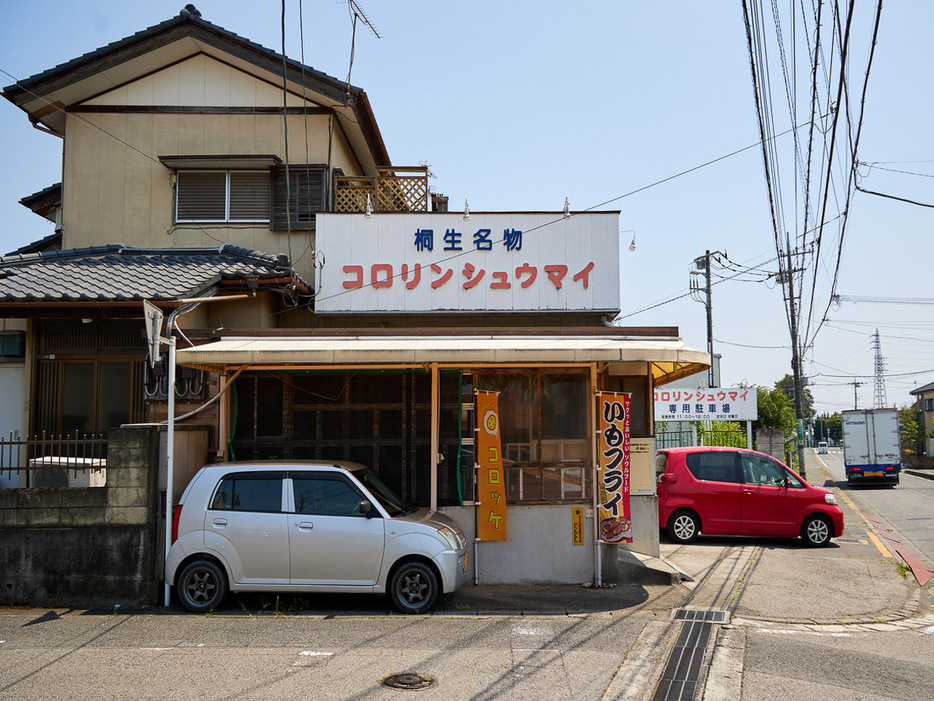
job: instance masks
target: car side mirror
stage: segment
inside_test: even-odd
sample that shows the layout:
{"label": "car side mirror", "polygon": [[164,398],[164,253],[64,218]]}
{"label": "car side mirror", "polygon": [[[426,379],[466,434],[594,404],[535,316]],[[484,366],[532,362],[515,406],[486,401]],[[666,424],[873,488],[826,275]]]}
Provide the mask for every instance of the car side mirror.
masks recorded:
{"label": "car side mirror", "polygon": [[368,500],[361,500],[359,507],[359,512],[369,518],[373,518],[373,508],[371,502]]}

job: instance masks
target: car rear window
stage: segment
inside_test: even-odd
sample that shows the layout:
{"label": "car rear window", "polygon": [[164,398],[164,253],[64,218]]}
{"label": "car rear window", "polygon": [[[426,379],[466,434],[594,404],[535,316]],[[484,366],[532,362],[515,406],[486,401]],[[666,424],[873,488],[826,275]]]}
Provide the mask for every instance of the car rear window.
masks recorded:
{"label": "car rear window", "polygon": [[211,509],[216,510],[249,511],[258,512],[281,512],[283,473],[235,473],[226,476],[218,485],[211,502]]}
{"label": "car rear window", "polygon": [[729,452],[697,452],[686,455],[686,465],[694,477],[699,480],[734,483],[740,482],[737,466],[734,454]]}

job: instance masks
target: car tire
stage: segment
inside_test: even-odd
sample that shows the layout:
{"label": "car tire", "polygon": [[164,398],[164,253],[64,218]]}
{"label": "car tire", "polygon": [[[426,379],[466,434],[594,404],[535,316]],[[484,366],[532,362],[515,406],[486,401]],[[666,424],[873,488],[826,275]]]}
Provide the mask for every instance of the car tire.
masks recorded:
{"label": "car tire", "polygon": [[432,609],[438,599],[440,588],[438,577],[432,568],[423,562],[411,561],[402,564],[394,573],[391,582],[390,591],[393,602],[400,611],[406,614],[417,614],[424,613]]}
{"label": "car tire", "polygon": [[194,613],[205,613],[218,607],[226,596],[227,592],[227,585],[226,576],[221,567],[211,560],[197,560],[187,565],[182,571],[177,580],[176,589],[180,601],[185,608]]}
{"label": "car tire", "polygon": [[667,533],[671,539],[680,544],[688,544],[694,542],[698,536],[701,530],[701,525],[699,517],[695,512],[688,510],[681,510],[674,513],[669,519],[667,527]]}
{"label": "car tire", "polygon": [[826,517],[819,515],[811,515],[804,521],[801,531],[801,537],[809,546],[816,547],[823,547],[829,545],[833,532],[833,528],[831,522]]}

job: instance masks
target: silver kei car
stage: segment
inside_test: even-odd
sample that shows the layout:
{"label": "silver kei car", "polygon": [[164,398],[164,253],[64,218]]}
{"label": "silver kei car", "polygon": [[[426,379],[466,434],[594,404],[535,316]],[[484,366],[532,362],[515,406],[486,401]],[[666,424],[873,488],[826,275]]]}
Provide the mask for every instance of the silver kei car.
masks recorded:
{"label": "silver kei car", "polygon": [[464,583],[466,538],[457,522],[444,514],[407,506],[365,466],[349,462],[296,461],[276,462],[226,463],[202,467],[186,488],[174,513],[172,540],[166,567],[166,581],[174,587],[180,601],[190,612],[207,612],[217,607],[229,592],[331,592],[388,593],[399,610],[416,615],[432,609],[440,595],[456,591]]}

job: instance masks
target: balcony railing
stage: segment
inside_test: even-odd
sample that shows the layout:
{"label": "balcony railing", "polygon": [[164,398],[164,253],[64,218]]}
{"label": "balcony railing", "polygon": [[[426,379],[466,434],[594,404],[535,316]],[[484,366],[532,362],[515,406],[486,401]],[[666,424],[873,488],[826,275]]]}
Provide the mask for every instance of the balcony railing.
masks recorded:
{"label": "balcony railing", "polygon": [[104,486],[106,481],[106,457],[107,439],[98,434],[82,435],[76,432],[69,435],[51,435],[44,433],[38,436],[23,438],[16,436],[0,437],[0,484],[7,486],[30,487],[75,487]]}
{"label": "balcony railing", "polygon": [[377,168],[377,176],[370,177],[339,176],[335,178],[335,196],[334,211],[339,212],[366,212],[368,194],[373,212],[427,212],[429,207],[428,186],[428,166],[416,166],[414,167],[385,167]]}

